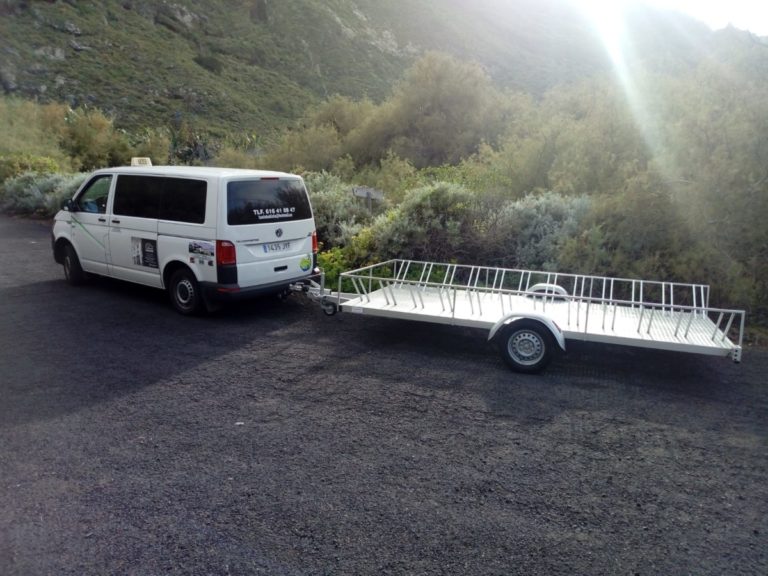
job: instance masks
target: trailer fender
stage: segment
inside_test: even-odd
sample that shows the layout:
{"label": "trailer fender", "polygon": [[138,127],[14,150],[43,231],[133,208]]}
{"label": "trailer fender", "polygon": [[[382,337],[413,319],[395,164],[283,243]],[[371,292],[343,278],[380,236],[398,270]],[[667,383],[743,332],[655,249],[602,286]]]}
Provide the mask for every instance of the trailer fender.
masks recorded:
{"label": "trailer fender", "polygon": [[562,331],[558,325],[550,318],[544,315],[533,313],[520,314],[514,313],[506,316],[499,320],[491,329],[489,333],[488,340],[492,340],[502,328],[520,320],[527,319],[537,321],[544,325],[550,332],[562,350],[566,351],[565,339]]}

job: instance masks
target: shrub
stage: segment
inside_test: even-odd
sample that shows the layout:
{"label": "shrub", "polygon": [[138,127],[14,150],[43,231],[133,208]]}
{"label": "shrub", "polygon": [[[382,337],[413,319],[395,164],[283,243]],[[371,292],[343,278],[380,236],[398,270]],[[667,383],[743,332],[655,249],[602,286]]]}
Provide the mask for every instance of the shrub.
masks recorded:
{"label": "shrub", "polygon": [[532,269],[554,270],[559,268],[559,254],[564,243],[578,233],[592,203],[588,197],[565,197],[552,191],[541,194],[532,194],[515,201],[502,201],[501,205],[485,201],[478,204],[476,226],[480,231],[477,256],[484,262],[509,267]]}
{"label": "shrub", "polygon": [[325,287],[334,290],[338,290],[338,281],[340,273],[352,268],[351,267],[346,256],[345,251],[339,247],[334,247],[330,249],[322,251],[318,254],[318,264],[325,274]]}
{"label": "shrub", "polygon": [[48,218],[53,216],[60,209],[61,205],[66,199],[71,197],[86,177],[86,174],[64,174],[54,173],[44,174],[29,172],[20,175],[7,181],[0,192],[0,211],[11,214]]}
{"label": "shrub", "polygon": [[211,166],[222,167],[251,169],[255,169],[259,168],[259,160],[255,155],[244,150],[238,149],[228,144],[223,144],[219,149],[215,157],[206,163]]}
{"label": "shrub", "polygon": [[220,75],[224,67],[222,62],[216,56],[212,55],[198,55],[193,59],[198,65],[216,75]]}
{"label": "shrub", "polygon": [[584,223],[584,230],[568,242],[561,256],[564,261],[569,262],[575,271],[618,276],[668,280],[680,277],[676,271],[684,260],[691,260],[694,241],[680,211],[675,206],[659,174],[645,173],[629,180],[622,192],[595,200]]}
{"label": "shrub", "polygon": [[420,178],[418,172],[410,162],[402,159],[390,152],[376,165],[367,166],[359,171],[358,178],[362,183],[382,191],[387,202],[394,204],[401,202],[408,191],[420,185]]}
{"label": "shrub", "polygon": [[16,177],[25,172],[41,172],[50,173],[58,171],[60,167],[54,159],[44,156],[39,156],[23,153],[14,153],[0,156],[0,183],[10,178]]}
{"label": "shrub", "polygon": [[72,110],[67,114],[65,131],[61,137],[61,147],[73,158],[73,162],[79,170],[87,170],[109,166],[123,165],[129,161],[132,153],[127,137],[124,133],[114,129],[112,121],[97,109],[80,108],[76,110]]}
{"label": "shrub", "polygon": [[305,180],[309,190],[319,239],[327,249],[344,245],[367,224],[371,221],[372,217],[363,201],[355,197],[352,193],[352,186],[341,181],[338,177],[326,172],[307,173]]}
{"label": "shrub", "polygon": [[438,183],[409,192],[402,204],[377,218],[371,226],[357,235],[347,247],[348,262],[355,265],[397,257],[445,262],[462,262],[539,269],[557,269],[562,246],[581,229],[590,210],[591,200],[586,197],[565,197],[552,192],[528,196],[520,200],[512,200],[502,194],[475,194],[456,184]]}
{"label": "shrub", "polygon": [[[67,107],[61,104],[41,104],[12,97],[0,97],[0,146],[0,155],[53,159],[61,170],[67,171],[70,167],[67,155],[59,146],[60,137],[64,130]],[[13,174],[7,174],[3,179],[21,173],[17,172]],[[26,169],[39,169],[34,166]]]}
{"label": "shrub", "polygon": [[336,160],[342,156],[338,132],[332,126],[331,125],[309,126],[301,130],[289,131],[282,136],[278,147],[269,152],[265,159],[265,163],[278,169],[289,171],[297,171],[303,169],[320,171],[330,169]]}
{"label": "shrub", "polygon": [[399,206],[376,219],[372,227],[373,243],[379,256],[383,259],[402,257],[424,260],[449,261],[471,256],[476,234],[472,224],[472,213],[473,195],[463,187],[448,183],[438,183],[411,191]]}
{"label": "shrub", "polygon": [[164,165],[168,163],[170,154],[171,142],[168,130],[159,128],[151,129],[148,128],[133,137],[132,142],[133,149],[132,154],[141,157],[149,157],[154,165]]}

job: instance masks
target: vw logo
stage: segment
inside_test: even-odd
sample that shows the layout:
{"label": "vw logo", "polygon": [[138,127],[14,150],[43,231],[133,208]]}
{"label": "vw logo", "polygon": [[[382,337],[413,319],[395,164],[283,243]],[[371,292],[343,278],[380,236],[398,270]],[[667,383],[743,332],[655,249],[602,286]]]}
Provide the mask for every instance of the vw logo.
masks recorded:
{"label": "vw logo", "polygon": [[278,228],[275,232],[276,235],[279,239],[283,234],[283,230],[280,228]]}

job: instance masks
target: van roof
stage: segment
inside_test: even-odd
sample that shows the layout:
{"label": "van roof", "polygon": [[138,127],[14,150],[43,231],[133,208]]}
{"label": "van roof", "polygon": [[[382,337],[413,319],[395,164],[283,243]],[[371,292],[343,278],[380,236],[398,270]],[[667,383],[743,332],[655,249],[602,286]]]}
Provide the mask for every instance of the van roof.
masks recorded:
{"label": "van roof", "polygon": [[166,176],[201,177],[254,177],[258,178],[271,177],[291,177],[298,178],[297,175],[283,172],[273,171],[230,168],[186,166],[123,166],[119,167],[106,168],[95,171],[94,173],[111,173],[134,174]]}

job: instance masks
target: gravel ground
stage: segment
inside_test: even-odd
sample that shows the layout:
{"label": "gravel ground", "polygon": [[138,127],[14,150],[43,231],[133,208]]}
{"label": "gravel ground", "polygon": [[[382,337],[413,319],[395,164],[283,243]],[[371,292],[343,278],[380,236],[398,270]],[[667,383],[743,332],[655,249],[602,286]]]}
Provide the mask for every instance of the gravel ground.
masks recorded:
{"label": "gravel ground", "polygon": [[510,373],[481,332],[342,314],[329,318],[302,296],[281,304],[268,298],[230,307],[211,317],[184,318],[173,312],[162,292],[102,279],[80,288],[69,287],[51,256],[48,228],[38,223],[0,218],[0,575],[168,574],[263,574],[286,575],[363,574],[679,575],[768,574],[768,351],[746,350],[741,366],[724,359],[576,343],[541,376]]}

